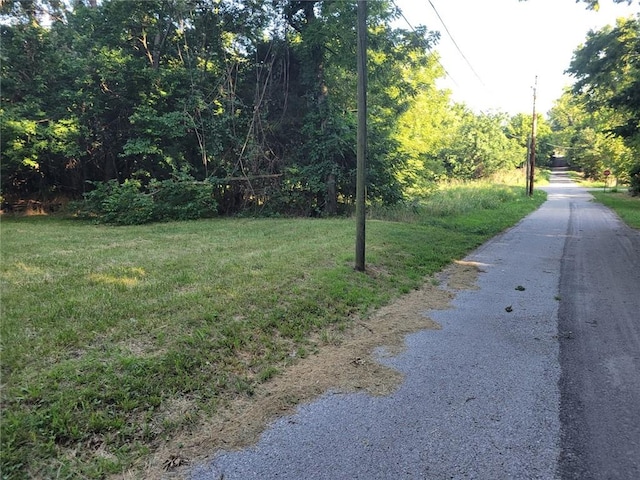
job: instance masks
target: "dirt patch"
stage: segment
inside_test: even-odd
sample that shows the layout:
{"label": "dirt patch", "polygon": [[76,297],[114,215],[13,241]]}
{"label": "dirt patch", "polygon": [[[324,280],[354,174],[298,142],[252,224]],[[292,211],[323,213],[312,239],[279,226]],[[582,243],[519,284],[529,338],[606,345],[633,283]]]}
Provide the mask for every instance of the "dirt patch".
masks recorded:
{"label": "dirt patch", "polygon": [[476,282],[477,274],[484,271],[485,264],[476,262],[459,260],[454,262],[453,266],[449,268],[441,274],[446,281],[447,287],[454,290],[474,290],[478,289]]}
{"label": "dirt patch", "polygon": [[[270,381],[257,387],[252,397],[235,400],[195,430],[178,436],[156,451],[144,469],[143,478],[186,478],[188,467],[204,462],[219,450],[235,450],[256,443],[267,425],[280,416],[293,413],[297,405],[308,402],[329,391],[340,392],[364,391],[376,396],[391,394],[402,382],[403,374],[376,361],[374,350],[383,346],[385,355],[396,355],[404,349],[404,340],[407,334],[426,329],[440,329],[439,325],[425,315],[431,310],[441,310],[449,308],[456,290],[475,288],[475,284],[481,265],[471,262],[456,262],[420,289],[403,296],[391,304],[380,309],[365,320],[356,320],[348,331],[334,333],[332,344],[322,346],[316,354],[301,360]],[[139,472],[117,477],[120,478],[139,478]],[[178,409],[184,412],[188,405],[180,405]]]}

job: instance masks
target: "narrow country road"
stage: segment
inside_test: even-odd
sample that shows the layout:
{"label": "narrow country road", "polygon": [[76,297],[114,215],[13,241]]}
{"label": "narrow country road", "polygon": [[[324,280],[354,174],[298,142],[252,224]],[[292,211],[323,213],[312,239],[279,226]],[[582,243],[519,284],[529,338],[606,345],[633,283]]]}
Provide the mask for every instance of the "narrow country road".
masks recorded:
{"label": "narrow country road", "polygon": [[450,310],[423,312],[443,327],[439,330],[425,330],[406,337],[407,350],[396,356],[379,355],[380,361],[401,371],[406,379],[392,395],[376,397],[365,394],[326,394],[315,402],[300,406],[296,414],[275,421],[256,445],[241,451],[217,453],[207,464],[192,465],[189,475],[192,480],[305,479],[478,479],[482,480],[529,479],[631,480],[640,478],[640,232],[627,228],[607,209],[591,201],[589,193],[570,182],[563,172],[555,172],[548,187],[549,201],[514,227],[488,242],[465,259],[479,265],[478,289],[459,291]]}
{"label": "narrow country road", "polygon": [[559,323],[561,378],[560,385],[561,401],[560,416],[562,424],[561,439],[561,473],[563,479],[640,479],[640,234],[632,231],[607,209],[596,203],[589,203],[588,195],[577,191],[570,203],[569,224],[561,269]]}

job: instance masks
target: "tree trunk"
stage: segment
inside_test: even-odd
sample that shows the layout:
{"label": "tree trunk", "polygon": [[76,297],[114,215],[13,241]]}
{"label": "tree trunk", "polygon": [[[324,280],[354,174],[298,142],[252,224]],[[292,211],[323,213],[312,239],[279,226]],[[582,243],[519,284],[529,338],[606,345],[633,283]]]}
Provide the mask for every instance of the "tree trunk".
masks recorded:
{"label": "tree trunk", "polygon": [[325,210],[327,215],[333,216],[337,214],[337,198],[336,179],[335,174],[332,173],[328,175],[326,186],[327,189],[326,194],[326,199]]}
{"label": "tree trunk", "polygon": [[152,56],[152,66],[154,70],[157,70],[159,66],[160,53],[162,41],[163,40],[159,31],[155,36],[153,49]]}

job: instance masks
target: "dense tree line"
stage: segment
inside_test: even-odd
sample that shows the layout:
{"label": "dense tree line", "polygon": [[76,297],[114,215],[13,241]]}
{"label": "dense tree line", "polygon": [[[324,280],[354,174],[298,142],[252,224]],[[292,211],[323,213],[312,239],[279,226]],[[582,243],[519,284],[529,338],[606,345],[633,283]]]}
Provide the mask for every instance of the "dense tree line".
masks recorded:
{"label": "dense tree line", "polygon": [[[141,186],[182,173],[213,184],[218,209],[226,214],[249,208],[300,214],[335,213],[352,201],[354,190],[356,112],[355,97],[355,2],[309,1],[211,1],[207,0],[79,1],[72,4],[50,0],[26,0],[2,6],[3,79],[2,100],[3,147],[2,192],[6,198],[34,197],[42,200],[58,196],[79,197],[99,181],[136,182]],[[370,132],[368,191],[370,200],[391,203],[427,192],[435,180],[448,176],[471,178],[523,161],[522,148],[506,136],[506,119],[490,115],[477,116],[460,107],[452,108],[446,93],[434,87],[442,69],[431,50],[438,36],[424,28],[405,30],[391,27],[398,14],[392,1],[369,2],[369,82]],[[408,119],[423,107],[429,110],[429,131],[421,131]]]}
{"label": "dense tree line", "polygon": [[[217,213],[232,214],[244,211],[306,215],[335,214],[349,208],[355,194],[356,74],[356,1],[233,0],[157,0],[135,1],[107,0],[22,0],[0,4],[2,52],[1,74],[2,199],[9,204],[23,198],[53,203],[93,192],[111,192],[100,183],[126,189],[121,198],[134,193],[154,197],[160,184],[167,191],[204,185],[197,193],[210,192]],[[494,113],[476,114],[450,101],[448,92],[436,88],[436,80],[444,74],[435,52],[438,34],[423,27],[409,30],[393,27],[400,14],[392,0],[377,0],[369,5],[369,108],[368,195],[370,202],[393,203],[428,195],[438,181],[448,178],[478,178],[524,162],[530,120]],[[544,161],[551,153],[548,141],[540,142],[538,158]],[[613,110],[622,99],[612,97]]]}

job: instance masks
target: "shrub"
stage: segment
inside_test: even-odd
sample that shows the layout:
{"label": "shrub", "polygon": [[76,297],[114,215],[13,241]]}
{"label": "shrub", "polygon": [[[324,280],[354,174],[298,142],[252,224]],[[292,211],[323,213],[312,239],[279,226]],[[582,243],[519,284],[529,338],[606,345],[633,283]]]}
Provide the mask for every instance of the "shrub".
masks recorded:
{"label": "shrub", "polygon": [[160,181],[152,180],[149,187],[155,206],[155,215],[158,220],[188,220],[214,216],[217,212],[217,204],[213,197],[213,184],[206,182],[196,182],[194,178],[187,174],[181,173],[171,179]]}
{"label": "shrub", "polygon": [[131,225],[147,223],[154,219],[154,203],[152,198],[148,195],[141,191],[141,187],[139,181],[127,180],[122,184],[112,187],[110,194],[104,200],[102,204],[103,208],[102,219],[103,223],[108,223],[122,225]]}
{"label": "shrub", "polygon": [[121,225],[130,225],[146,223],[153,220],[154,214],[153,199],[142,191],[140,181],[128,180],[121,184],[114,180],[106,182],[89,182],[95,188],[84,195],[84,201],[75,203],[70,207],[77,210],[78,218],[93,218],[100,223],[107,223]]}
{"label": "shrub", "polygon": [[215,216],[218,207],[212,196],[214,186],[207,182],[197,182],[188,174],[182,173],[167,180],[152,180],[146,189],[139,181],[130,179],[121,184],[114,180],[106,182],[90,182],[95,188],[84,195],[84,200],[73,204],[72,208],[76,211],[79,218],[89,218],[101,223],[120,225],[135,225],[158,221],[184,220]]}

